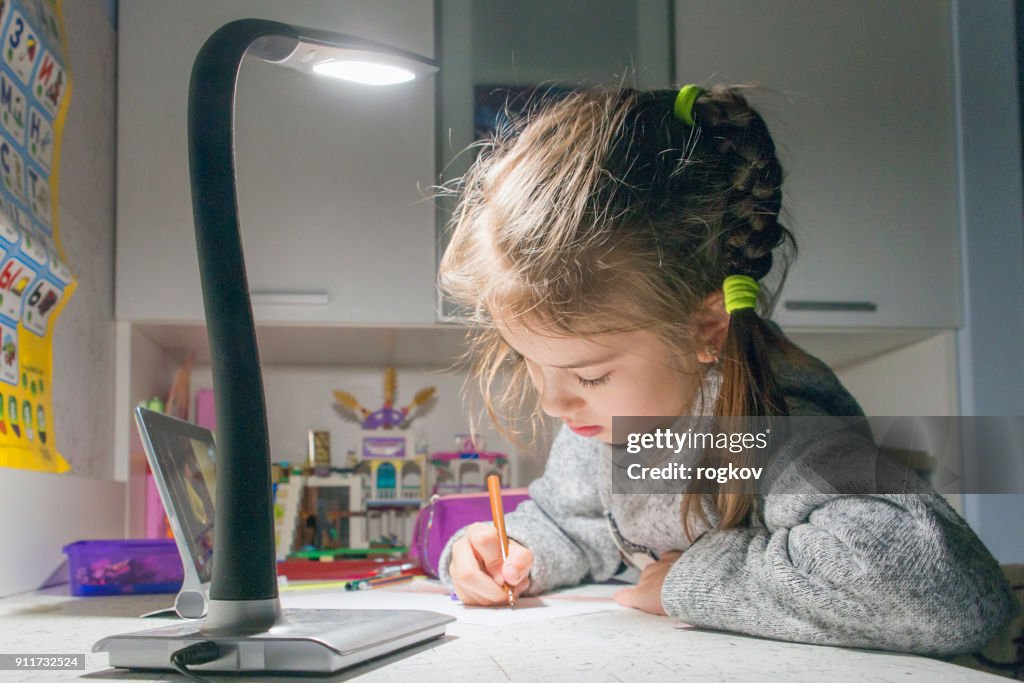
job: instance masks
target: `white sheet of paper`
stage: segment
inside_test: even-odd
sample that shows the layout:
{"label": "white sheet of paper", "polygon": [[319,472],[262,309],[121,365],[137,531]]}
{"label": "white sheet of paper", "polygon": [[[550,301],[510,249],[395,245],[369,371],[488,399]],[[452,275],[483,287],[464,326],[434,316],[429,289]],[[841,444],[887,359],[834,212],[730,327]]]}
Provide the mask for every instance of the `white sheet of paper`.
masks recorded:
{"label": "white sheet of paper", "polygon": [[529,598],[521,598],[513,609],[506,607],[467,607],[450,597],[449,589],[437,581],[417,579],[411,583],[362,591],[347,591],[340,589],[289,591],[280,593],[283,608],[334,609],[414,609],[434,611],[454,616],[462,623],[496,626],[548,620],[562,617],[622,609],[611,596],[624,585],[604,584],[586,585]]}

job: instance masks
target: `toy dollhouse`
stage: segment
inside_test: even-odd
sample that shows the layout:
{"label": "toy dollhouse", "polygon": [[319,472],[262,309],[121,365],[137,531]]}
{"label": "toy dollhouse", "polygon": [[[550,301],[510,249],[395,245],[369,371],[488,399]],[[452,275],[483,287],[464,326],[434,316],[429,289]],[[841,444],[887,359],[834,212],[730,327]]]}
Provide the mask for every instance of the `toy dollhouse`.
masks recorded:
{"label": "toy dollhouse", "polygon": [[300,523],[300,546],[311,545],[322,550],[332,550],[344,548],[365,549],[369,547],[364,496],[364,483],[361,477],[352,473],[334,473],[327,476],[306,477],[302,504],[303,518]]}
{"label": "toy dollhouse", "polygon": [[[334,391],[336,411],[342,416],[360,424],[359,440],[342,468],[330,467],[329,442],[326,433],[311,432],[311,463],[321,475],[329,471],[329,476],[309,476],[309,468],[294,468],[288,480],[276,484],[275,515],[279,560],[303,548],[312,553],[355,554],[393,548],[401,553],[411,542],[417,513],[429,496],[485,491],[485,478],[494,472],[507,483],[509,459],[505,453],[484,450],[483,439],[457,434],[453,450],[428,454],[425,448],[418,448],[408,428],[434,397],[434,387],[419,390],[409,404],[399,409],[393,404],[398,384],[394,367],[387,369],[384,378],[384,401],[381,408],[372,412],[361,405],[351,393]],[[312,460],[318,446],[327,449]],[[320,440],[313,437],[324,434]]]}
{"label": "toy dollhouse", "polygon": [[408,429],[413,420],[425,411],[434,397],[434,386],[419,390],[408,405],[396,409],[397,377],[395,368],[387,368],[384,377],[384,400],[381,409],[371,411],[362,406],[356,398],[347,392],[335,390],[336,409],[342,416],[359,422],[362,428],[357,449],[350,453],[349,464],[354,476],[360,477],[364,483],[363,509],[365,513],[366,536],[371,544],[389,543],[397,547],[407,546],[410,541],[416,514],[427,496],[426,452],[418,452]]}
{"label": "toy dollhouse", "polygon": [[339,391],[334,392],[337,410],[347,417],[359,420],[362,428],[358,449],[351,457],[350,465],[356,473],[365,475],[368,483],[367,507],[418,507],[426,497],[426,459],[424,453],[417,453],[412,439],[407,429],[418,414],[419,408],[426,405],[434,396],[434,387],[428,387],[416,393],[411,403],[399,409],[393,407],[397,386],[397,376],[394,368],[387,368],[384,379],[384,402],[380,409],[372,412],[363,407],[350,393]]}
{"label": "toy dollhouse", "polygon": [[390,434],[386,432],[363,430],[360,439],[360,450],[352,456],[351,465],[356,473],[364,475],[368,485],[367,506],[419,506],[426,497],[426,454],[416,453],[412,440],[407,433]]}
{"label": "toy dollhouse", "polygon": [[432,482],[431,495],[446,495],[458,493],[480,492],[486,490],[485,479],[491,474],[498,474],[503,483],[508,483],[508,456],[503,453],[484,450],[481,437],[475,440],[468,435],[456,435],[456,451],[435,452],[431,454],[429,462]]}

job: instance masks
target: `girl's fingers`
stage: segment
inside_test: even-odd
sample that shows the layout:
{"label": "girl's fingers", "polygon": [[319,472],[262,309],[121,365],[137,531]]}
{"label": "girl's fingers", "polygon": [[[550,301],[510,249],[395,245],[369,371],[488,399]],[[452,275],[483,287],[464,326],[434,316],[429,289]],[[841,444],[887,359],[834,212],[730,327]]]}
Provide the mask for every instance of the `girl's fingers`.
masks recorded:
{"label": "girl's fingers", "polygon": [[498,590],[498,596],[490,595],[482,595],[475,592],[470,587],[456,588],[456,594],[464,605],[471,606],[499,606],[507,604],[508,600],[505,592]]}
{"label": "girl's fingers", "polygon": [[467,539],[481,567],[496,582],[503,582],[502,573],[502,566],[503,562],[501,545],[496,531],[493,526],[477,523],[469,527],[464,538]]}
{"label": "girl's fingers", "polygon": [[477,568],[473,575],[464,575],[461,580],[456,580],[453,571],[453,585],[458,598],[466,605],[499,605],[507,602],[507,595],[491,578]]}
{"label": "girl's fingers", "polygon": [[518,586],[520,583],[529,578],[529,574],[534,561],[533,553],[527,548],[513,541],[510,540],[508,558],[501,568],[501,575],[504,581],[513,586]]}
{"label": "girl's fingers", "polygon": [[613,599],[619,604],[628,607],[633,607],[634,605],[633,594],[636,589],[628,588],[617,591],[613,596]]}
{"label": "girl's fingers", "polygon": [[477,557],[467,538],[465,537],[453,544],[452,561],[449,568],[455,593],[463,603],[469,605],[499,605],[507,602],[507,595],[502,586],[483,570]]}
{"label": "girl's fingers", "polygon": [[509,543],[508,559],[503,561],[501,545],[493,525],[475,524],[469,527],[464,537],[453,545],[450,571],[456,594],[464,604],[483,605],[499,605],[507,602],[506,585],[512,586],[516,597],[530,586],[529,574],[534,560],[532,551],[513,541]]}

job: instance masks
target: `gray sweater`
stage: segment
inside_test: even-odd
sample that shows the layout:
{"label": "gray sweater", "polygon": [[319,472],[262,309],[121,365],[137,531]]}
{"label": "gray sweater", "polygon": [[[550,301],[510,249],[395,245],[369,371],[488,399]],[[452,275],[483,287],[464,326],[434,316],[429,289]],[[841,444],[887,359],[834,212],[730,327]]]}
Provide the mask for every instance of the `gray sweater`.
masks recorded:
{"label": "gray sweater", "polygon": [[[666,576],[661,595],[666,612],[688,624],[777,639],[819,644],[903,651],[939,657],[978,650],[1018,608],[996,561],[964,521],[941,497],[926,487],[920,493],[895,495],[823,493],[811,484],[801,487],[800,467],[837,458],[856,458],[864,449],[862,441],[842,433],[830,438],[786,443],[774,453],[748,526],[719,530],[702,528],[691,546],[679,520],[681,494],[613,494],[610,447],[562,428],[554,441],[544,475],[529,486],[531,499],[506,516],[508,535],[534,552],[530,595],[582,582],[607,580],[619,570],[622,557],[610,530],[610,518],[625,541],[656,552],[684,551]],[[791,415],[862,415],[859,406],[824,363],[796,364],[777,359],[772,363]],[[720,373],[710,372],[693,415],[709,415],[713,410],[721,381]],[[461,531],[450,540],[440,559],[441,579],[450,583],[451,544],[463,535]]]}

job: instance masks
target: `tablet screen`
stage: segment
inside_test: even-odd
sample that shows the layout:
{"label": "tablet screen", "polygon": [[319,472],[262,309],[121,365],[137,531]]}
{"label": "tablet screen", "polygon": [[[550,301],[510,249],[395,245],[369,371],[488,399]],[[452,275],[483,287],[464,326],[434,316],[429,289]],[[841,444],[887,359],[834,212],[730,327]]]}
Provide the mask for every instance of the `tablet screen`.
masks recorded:
{"label": "tablet screen", "polygon": [[140,408],[136,410],[140,429],[160,495],[185,563],[190,558],[201,583],[210,583],[213,546],[215,483],[215,446],[212,433],[202,427]]}

